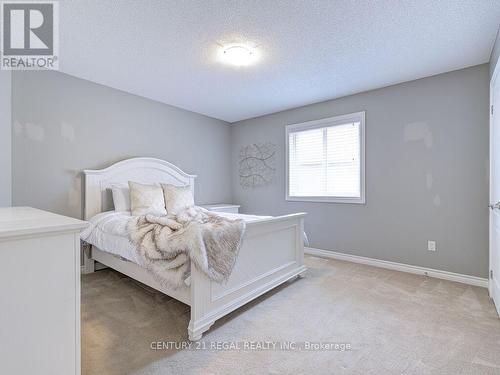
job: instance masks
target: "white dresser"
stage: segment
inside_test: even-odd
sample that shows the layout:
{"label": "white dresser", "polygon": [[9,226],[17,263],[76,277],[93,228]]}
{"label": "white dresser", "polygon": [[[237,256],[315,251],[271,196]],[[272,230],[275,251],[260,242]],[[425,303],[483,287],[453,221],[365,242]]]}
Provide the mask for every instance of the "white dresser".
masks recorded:
{"label": "white dresser", "polygon": [[214,204],[202,205],[200,206],[210,211],[219,212],[235,213],[239,213],[239,211],[240,205],[228,204],[221,203],[219,204]]}
{"label": "white dresser", "polygon": [[0,374],[30,375],[67,375],[80,374],[80,244],[79,233],[88,223],[79,220],[27,207],[16,207],[12,208],[0,208],[0,347]]}

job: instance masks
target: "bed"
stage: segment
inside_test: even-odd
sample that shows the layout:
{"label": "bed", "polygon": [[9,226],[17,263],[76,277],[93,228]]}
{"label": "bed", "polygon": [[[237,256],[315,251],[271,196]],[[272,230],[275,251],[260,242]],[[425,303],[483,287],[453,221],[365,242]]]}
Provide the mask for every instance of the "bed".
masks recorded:
{"label": "bed", "polygon": [[[247,224],[241,248],[232,273],[227,282],[219,283],[212,281],[203,273],[192,266],[189,280],[183,288],[171,289],[158,283],[148,271],[140,265],[140,261],[133,258],[133,252],[126,248],[127,242],[121,242],[118,238],[102,242],[102,249],[95,245],[85,254],[83,268],[85,273],[95,272],[96,261],[153,288],[190,306],[191,310],[191,317],[188,327],[188,336],[191,341],[199,340],[215,321],[266,292],[295,277],[303,276],[306,270],[303,263],[304,253],[304,212],[276,217],[264,217],[250,216],[246,217]],[[111,185],[133,181],[150,184],[159,182],[179,186],[189,186],[194,194],[194,184],[196,176],[188,174],[169,162],[152,158],[134,158],[119,162],[101,170],[84,170],[84,216],[86,221],[99,215],[107,220],[113,220],[113,216],[122,214],[112,212]]]}

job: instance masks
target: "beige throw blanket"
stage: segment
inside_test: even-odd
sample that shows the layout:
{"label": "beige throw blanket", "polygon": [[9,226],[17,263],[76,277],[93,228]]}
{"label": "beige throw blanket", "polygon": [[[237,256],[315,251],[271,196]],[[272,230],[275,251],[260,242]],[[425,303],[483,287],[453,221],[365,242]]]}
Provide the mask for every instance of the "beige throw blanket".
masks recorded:
{"label": "beige throw blanket", "polygon": [[212,280],[219,282],[226,281],[230,275],[234,266],[242,240],[246,223],[242,220],[232,220],[219,216],[200,207],[189,207],[176,215],[160,216],[147,215],[138,217],[130,221],[128,228],[130,239],[136,246],[140,256],[144,259],[144,264],[163,285],[174,288],[178,288],[184,285],[185,278],[189,275],[191,262]]}

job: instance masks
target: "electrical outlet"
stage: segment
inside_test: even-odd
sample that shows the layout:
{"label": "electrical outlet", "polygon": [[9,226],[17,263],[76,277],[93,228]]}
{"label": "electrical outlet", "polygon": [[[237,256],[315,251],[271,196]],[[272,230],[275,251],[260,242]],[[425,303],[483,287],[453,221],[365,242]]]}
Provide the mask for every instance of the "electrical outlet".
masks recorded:
{"label": "electrical outlet", "polygon": [[436,242],[434,241],[428,241],[428,251],[436,251]]}

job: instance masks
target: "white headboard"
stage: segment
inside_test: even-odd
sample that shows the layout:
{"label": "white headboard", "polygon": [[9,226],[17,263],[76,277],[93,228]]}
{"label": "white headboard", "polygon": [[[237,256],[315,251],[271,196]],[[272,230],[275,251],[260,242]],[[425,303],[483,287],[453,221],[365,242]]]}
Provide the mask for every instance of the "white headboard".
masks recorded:
{"label": "white headboard", "polygon": [[165,183],[180,186],[184,186],[189,185],[194,195],[194,180],[196,176],[185,173],[181,169],[170,163],[159,159],[151,158],[133,158],[118,162],[104,169],[98,170],[84,170],[84,218],[88,219],[101,212],[112,209],[111,184],[124,183],[131,181],[148,184],[157,183]]}

